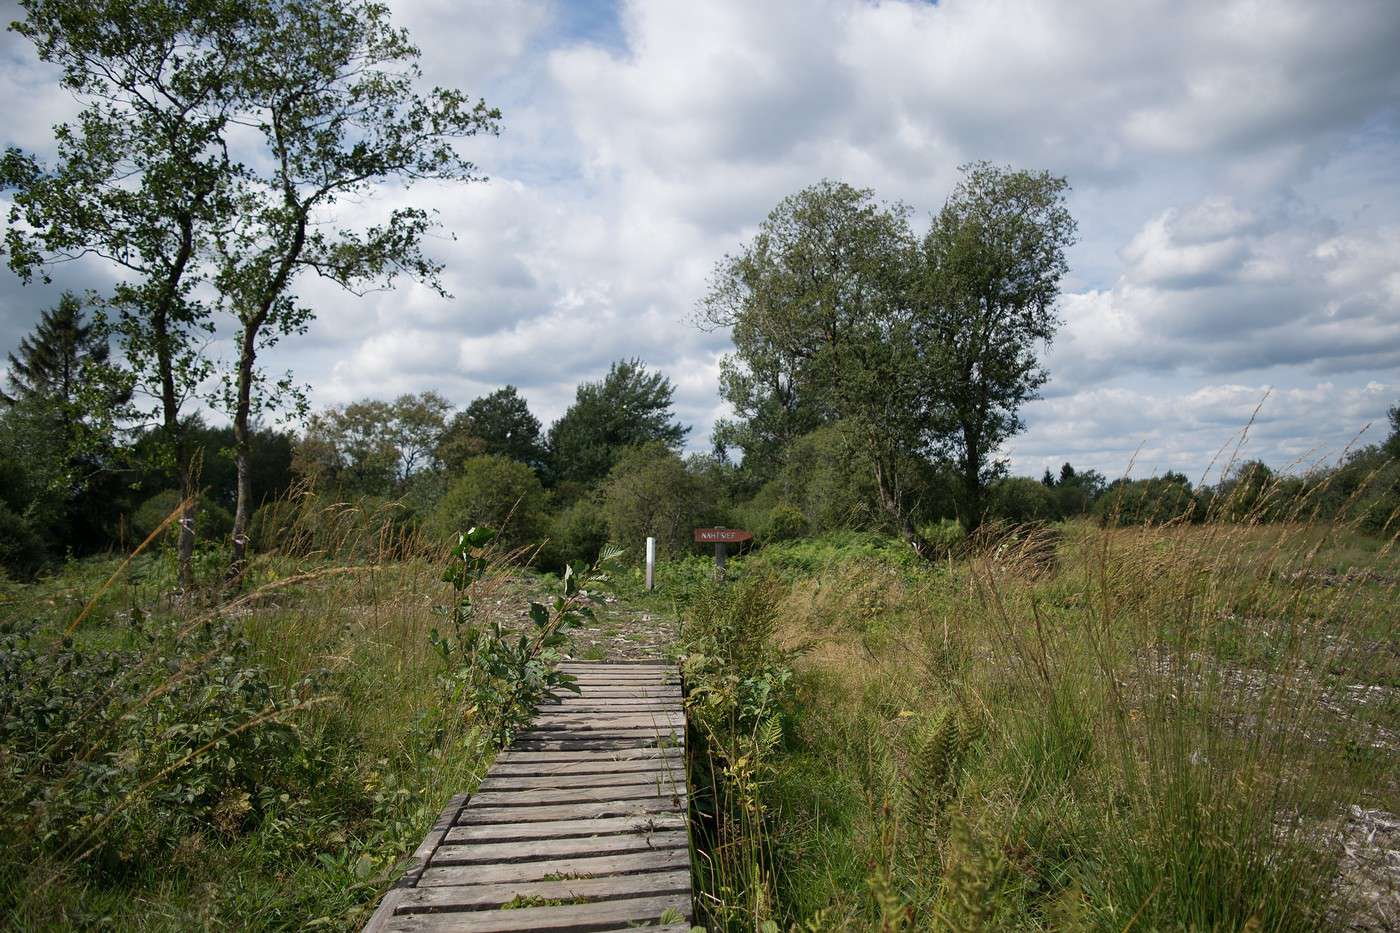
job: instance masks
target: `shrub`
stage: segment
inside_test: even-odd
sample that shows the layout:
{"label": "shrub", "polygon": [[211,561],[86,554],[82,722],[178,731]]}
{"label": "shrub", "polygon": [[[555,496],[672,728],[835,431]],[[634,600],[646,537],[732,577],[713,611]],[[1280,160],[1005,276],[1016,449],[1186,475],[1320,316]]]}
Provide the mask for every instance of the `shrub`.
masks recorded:
{"label": "shrub", "polygon": [[1021,477],[1011,477],[998,482],[991,491],[990,506],[993,517],[1014,523],[1055,521],[1059,516],[1057,497],[1052,489],[1037,480]]}
{"label": "shrub", "polygon": [[[172,513],[178,508],[181,498],[179,491],[171,489],[156,493],[144,501],[131,516],[131,526],[139,539],[143,539],[153,531]],[[196,519],[196,533],[203,540],[212,541],[224,538],[232,533],[233,518],[227,509],[207,498],[201,498],[198,504]],[[172,522],[164,537],[172,541],[178,530],[178,523]]]}
{"label": "shrub", "polygon": [[679,457],[664,445],[658,442],[632,448],[623,453],[610,473],[603,491],[603,509],[612,542],[621,545],[634,562],[640,558],[645,537],[656,537],[659,557],[668,557],[684,553],[689,547],[691,531],[701,505],[698,485]]}
{"label": "shrub", "polygon": [[1176,481],[1159,478],[1114,483],[1095,503],[1093,511],[1101,525],[1129,525],[1154,524],[1196,518],[1197,504],[1188,485]]}
{"label": "shrub", "polygon": [[277,719],[297,704],[297,695],[309,682],[289,690],[275,687],[262,670],[250,663],[248,645],[227,626],[200,626],[186,634],[173,627],[155,627],[136,618],[133,623],[143,644],[133,649],[103,650],[37,637],[38,624],[0,623],[0,747],[5,748],[5,767],[0,770],[0,838],[11,852],[83,855],[112,872],[139,866],[192,830],[211,826],[231,832],[258,818],[264,806],[283,790],[286,764],[297,745],[297,734]]}
{"label": "shrub", "polygon": [[763,542],[778,542],[805,537],[808,532],[808,523],[804,514],[794,506],[783,503],[770,510],[761,531]]}
{"label": "shrub", "polygon": [[589,499],[579,499],[554,518],[550,536],[554,550],[558,556],[557,566],[576,561],[594,562],[609,539],[608,525],[601,506]]}
{"label": "shrub", "polygon": [[510,548],[537,543],[545,536],[547,525],[545,492],[536,474],[526,465],[500,455],[484,455],[469,459],[463,465],[461,474],[452,484],[437,506],[430,527],[435,538],[445,541],[460,532],[479,525],[500,529],[501,542]]}
{"label": "shrub", "polygon": [[935,524],[923,526],[919,529],[919,533],[934,549],[936,554],[947,555],[962,545],[967,536],[966,531],[957,519],[941,519]]}

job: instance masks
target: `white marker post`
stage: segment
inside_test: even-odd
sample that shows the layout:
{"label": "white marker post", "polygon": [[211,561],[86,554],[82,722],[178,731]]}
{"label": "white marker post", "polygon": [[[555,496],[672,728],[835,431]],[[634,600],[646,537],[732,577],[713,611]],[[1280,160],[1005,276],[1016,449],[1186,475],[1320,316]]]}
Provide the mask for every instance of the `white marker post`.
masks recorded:
{"label": "white marker post", "polygon": [[656,547],[656,539],[649,536],[646,540],[646,590],[651,591],[654,587],[654,571]]}

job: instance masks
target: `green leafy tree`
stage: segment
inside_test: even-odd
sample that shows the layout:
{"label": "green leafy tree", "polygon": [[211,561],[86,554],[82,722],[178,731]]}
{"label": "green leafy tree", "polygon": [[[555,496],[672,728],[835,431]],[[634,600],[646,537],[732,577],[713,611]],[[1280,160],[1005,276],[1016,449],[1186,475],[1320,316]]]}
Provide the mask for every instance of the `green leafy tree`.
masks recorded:
{"label": "green leafy tree", "polygon": [[669,448],[679,448],[689,429],[675,421],[671,405],[675,387],[662,373],[649,371],[638,358],[613,363],[607,375],[600,381],[583,383],[577,389],[575,401],[559,420],[550,427],[548,442],[553,474],[557,481],[593,484],[607,475],[626,448],[656,441]]}
{"label": "green leafy tree", "polygon": [[419,52],[403,30],[392,26],[387,5],[363,0],[260,0],[250,4],[245,48],[227,62],[242,122],[256,129],[262,152],[242,168],[234,223],[217,238],[217,287],[236,320],[238,356],[229,405],[236,437],[239,490],[234,529],[233,572],[242,569],[251,495],[248,480],[249,426],[260,405],[278,399],[282,392],[258,399],[257,355],[283,336],[301,332],[312,314],[290,291],[298,274],[310,271],[354,293],[387,286],[404,274],[445,295],[439,279],[442,265],[422,250],[423,238],[437,225],[432,213],[420,207],[394,207],[381,222],[354,227],[319,222],[336,207],[361,201],[386,182],[402,190],[421,180],[480,181],[476,166],[461,155],[453,141],[499,131],[499,112],[455,89],[417,90]]}
{"label": "green leafy tree", "polygon": [[917,292],[920,321],[937,350],[938,365],[933,375],[939,385],[946,426],[940,434],[940,449],[953,462],[960,485],[959,514],[964,526],[973,530],[982,519],[988,483],[1004,473],[1006,463],[995,455],[1001,445],[1024,427],[1019,412],[1049,378],[1037,354],[1053,338],[1059,323],[1055,306],[1068,267],[1065,252],[1075,241],[1076,225],[1066,206],[1067,181],[1046,172],[1018,171],[981,162],[963,166],[963,179],[935,217],[922,244]]}
{"label": "green leafy tree", "polygon": [[717,266],[699,312],[705,324],[732,329],[736,351],[727,361],[721,391],[750,428],[746,450],[766,456],[818,422],[840,418],[867,457],[880,507],[915,550],[925,550],[916,526],[918,470],[910,470],[911,461],[933,449],[941,416],[934,357],[925,343],[930,330],[916,317],[911,291],[915,243],[908,224],[908,207],[877,203],[872,192],[826,180],[784,199],[767,217],[753,240]]}
{"label": "green leafy tree", "polygon": [[1390,407],[1387,412],[1390,429],[1390,435],[1382,446],[1383,453],[1392,459],[1400,460],[1400,404]]}
{"label": "green leafy tree", "polygon": [[545,451],[541,436],[541,423],[530,411],[527,403],[514,386],[508,385],[485,396],[473,400],[459,417],[464,422],[458,430],[481,440],[484,452],[502,455],[526,464],[537,470],[543,469],[545,459]]}
{"label": "green leafy tree", "polygon": [[1106,485],[1106,481],[1102,474],[1095,470],[1077,471],[1069,462],[1065,462],[1060,469],[1055,487],[1059,513],[1065,517],[1087,514],[1096,498],[1102,493]]}
{"label": "green leafy tree", "polygon": [[548,527],[547,496],[536,474],[526,465],[499,455],[483,455],[465,462],[461,472],[438,504],[430,526],[435,535],[445,540],[461,530],[484,526],[499,529],[502,542],[512,547],[541,544]]}
{"label": "green leafy tree", "polygon": [[[210,244],[210,232],[225,225],[231,204],[232,165],[224,140],[231,109],[229,63],[245,52],[238,28],[243,4],[217,1],[191,6],[155,0],[98,0],[78,5],[59,0],[20,0],[26,16],[12,27],[34,43],[40,59],[61,69],[61,84],[84,104],[75,121],[55,127],[56,157],[52,166],[11,147],[0,164],[0,183],[13,191],[5,244],[9,266],[26,281],[52,264],[96,255],[122,276],[104,303],[142,395],[155,401],[153,417],[161,427],[164,456],[173,458],[185,499],[196,493],[192,451],[182,432],[181,410],[211,371],[202,349],[212,330],[209,306],[198,286],[208,278],[199,260]],[[180,543],[180,582],[186,589],[192,584],[193,515],[185,515]]]}
{"label": "green leafy tree", "polygon": [[612,469],[602,492],[603,510],[612,542],[624,548],[634,561],[640,558],[646,537],[656,537],[659,556],[671,556],[683,553],[688,548],[695,519],[703,507],[700,484],[681,458],[663,442],[654,441],[625,450]]}
{"label": "green leafy tree", "polygon": [[1053,488],[1048,487],[1042,482],[1024,477],[1008,477],[995,484],[991,491],[990,512],[997,518],[1016,523],[1053,521],[1059,518],[1058,501]]}

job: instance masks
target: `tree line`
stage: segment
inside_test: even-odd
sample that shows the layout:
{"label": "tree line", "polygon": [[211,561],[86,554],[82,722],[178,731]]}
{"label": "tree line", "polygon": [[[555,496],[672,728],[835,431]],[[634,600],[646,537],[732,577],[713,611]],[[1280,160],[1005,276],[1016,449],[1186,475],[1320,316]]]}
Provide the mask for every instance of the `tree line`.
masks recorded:
{"label": "tree line", "polygon": [[[298,432],[252,427],[245,472],[255,508],[247,528],[259,547],[277,547],[276,529],[260,524],[257,506],[283,498],[294,488],[325,503],[352,502],[371,508],[393,504],[397,523],[443,541],[473,524],[500,527],[510,545],[543,546],[537,561],[547,569],[594,557],[609,540],[629,547],[635,560],[644,537],[657,537],[664,557],[691,552],[690,531],[698,525],[735,525],[756,532],[760,544],[843,531],[901,534],[907,520],[927,547],[945,549],[973,530],[961,522],[963,481],[955,463],[907,459],[904,492],[919,507],[909,515],[893,515],[878,484],[880,452],[861,442],[864,433],[837,418],[793,438],[760,460],[752,451],[735,458],[726,441],[745,426],[721,422],[710,453],[682,455],[688,429],[675,418],[672,381],[634,358],[577,387],[572,404],[547,429],[515,386],[505,385],[458,408],[436,391],[357,401],[312,412]],[[125,428],[111,419],[123,400],[87,374],[110,363],[110,349],[73,295],[65,295],[9,356],[9,382],[0,396],[0,565],[23,577],[65,557],[131,548],[179,506],[184,494],[181,468],[163,456],[160,426]],[[1340,464],[1299,475],[1276,473],[1258,460],[1241,463],[1215,484],[1196,487],[1179,471],[1134,481],[1064,464],[1040,478],[1001,476],[988,482],[979,519],[1015,523],[1087,518],[1106,524],[1197,522],[1213,517],[1239,521],[1347,519],[1376,534],[1391,532],[1400,498],[1400,411],[1391,411],[1388,440],[1351,451]],[[235,430],[189,415],[182,424],[203,502],[193,534],[206,552],[229,553],[239,492]]]}

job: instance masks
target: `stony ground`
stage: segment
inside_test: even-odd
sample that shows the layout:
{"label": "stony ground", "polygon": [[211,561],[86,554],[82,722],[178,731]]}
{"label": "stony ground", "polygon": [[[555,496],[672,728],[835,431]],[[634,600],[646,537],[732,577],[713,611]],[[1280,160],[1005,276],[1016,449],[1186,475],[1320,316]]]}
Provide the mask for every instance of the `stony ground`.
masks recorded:
{"label": "stony ground", "polygon": [[[610,594],[599,594],[594,610],[595,621],[571,632],[570,659],[588,661],[618,661],[664,659],[675,660],[679,626],[677,619],[668,615],[630,605],[624,600]],[[551,596],[536,579],[517,580],[497,604],[517,616],[522,627],[528,625],[528,602],[526,597],[544,602]]]}
{"label": "stony ground", "polygon": [[596,624],[584,626],[573,633],[573,657],[578,660],[607,661],[674,658],[679,629],[678,621],[651,611],[629,606],[615,597],[604,596],[602,605],[595,607]]}
{"label": "stony ground", "polygon": [[1337,914],[1334,918],[1341,929],[1366,933],[1400,930],[1400,816],[1389,812],[1352,806],[1335,831],[1335,837],[1342,849],[1339,867]]}

